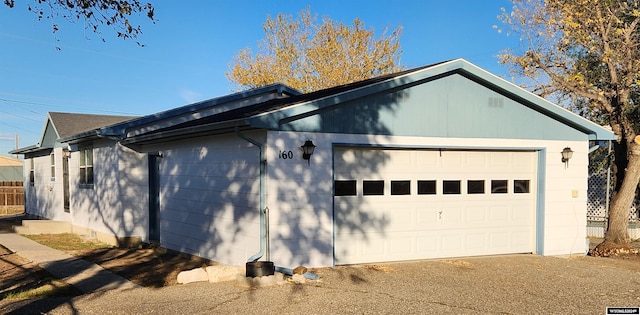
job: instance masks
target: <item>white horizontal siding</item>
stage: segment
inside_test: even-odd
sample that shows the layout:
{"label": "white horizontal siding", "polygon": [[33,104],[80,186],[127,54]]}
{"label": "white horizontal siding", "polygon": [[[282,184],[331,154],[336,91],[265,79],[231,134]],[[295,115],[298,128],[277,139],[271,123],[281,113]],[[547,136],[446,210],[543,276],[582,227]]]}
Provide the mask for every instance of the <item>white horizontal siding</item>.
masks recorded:
{"label": "white horizontal siding", "polygon": [[[259,251],[259,179],[260,175],[259,148],[233,134],[229,135],[205,137],[144,147],[145,151],[159,151],[163,156],[160,160],[160,237],[161,245],[171,249],[194,254],[224,263],[238,265],[244,264],[249,257]],[[260,134],[248,133],[249,136],[261,141]]]}
{"label": "white horizontal siding", "polygon": [[79,181],[79,155],[77,151],[72,152],[69,166],[70,170],[71,211],[74,225],[88,228],[92,230],[120,237],[139,237],[143,240],[148,240],[148,186],[146,154],[139,153],[111,141],[103,140],[92,143],[93,152],[94,182],[93,187],[81,187]]}
{"label": "white horizontal siding", "polygon": [[[542,255],[559,255],[582,254],[587,252],[586,243],[586,227],[588,172],[588,142],[556,142],[549,143],[547,151],[545,208],[544,219],[544,241]],[[573,156],[566,167],[561,161],[561,152],[563,148],[568,146],[574,151]]]}
{"label": "white horizontal siding", "polygon": [[[25,209],[27,213],[36,215],[54,220],[65,221],[71,221],[71,217],[69,213],[65,213],[63,205],[62,166],[62,148],[55,148],[52,152],[55,157],[55,177],[51,177],[51,158],[49,154],[25,159],[23,171],[24,173],[25,197]],[[34,183],[32,186],[29,181],[29,175],[31,164],[31,158],[34,162]]]}

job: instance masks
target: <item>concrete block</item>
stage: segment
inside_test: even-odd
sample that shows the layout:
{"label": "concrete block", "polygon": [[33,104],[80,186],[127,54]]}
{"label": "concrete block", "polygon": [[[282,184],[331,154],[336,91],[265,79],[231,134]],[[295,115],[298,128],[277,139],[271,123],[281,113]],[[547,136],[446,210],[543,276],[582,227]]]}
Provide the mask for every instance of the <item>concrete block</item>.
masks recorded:
{"label": "concrete block", "polygon": [[208,276],[206,271],[202,268],[191,269],[193,270],[184,271],[180,272],[177,277],[177,282],[181,284],[185,284],[195,282],[208,281]]}
{"label": "concrete block", "polygon": [[70,222],[63,221],[41,220],[22,220],[22,227],[15,227],[14,229],[16,233],[27,235],[32,234],[53,234],[72,233],[72,227]]}
{"label": "concrete block", "polygon": [[214,266],[209,266],[205,269],[208,276],[208,280],[210,283],[214,283],[226,281],[230,281],[235,280],[238,274],[244,275],[245,271],[243,267],[238,266],[222,265],[218,265]]}

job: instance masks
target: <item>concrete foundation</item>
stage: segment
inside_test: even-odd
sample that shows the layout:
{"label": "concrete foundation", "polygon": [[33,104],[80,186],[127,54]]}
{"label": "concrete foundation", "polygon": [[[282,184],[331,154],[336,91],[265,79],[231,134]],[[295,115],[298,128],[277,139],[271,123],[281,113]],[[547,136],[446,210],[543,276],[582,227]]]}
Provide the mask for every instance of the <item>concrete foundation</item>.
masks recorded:
{"label": "concrete foundation", "polygon": [[139,246],[142,242],[141,237],[134,236],[130,237],[118,237],[114,235],[104,233],[78,226],[73,225],[69,222],[48,220],[22,220],[22,226],[14,226],[14,231],[19,234],[26,235],[49,234],[58,234],[69,233],[79,235],[86,238],[91,238],[110,245],[123,248],[134,248]]}

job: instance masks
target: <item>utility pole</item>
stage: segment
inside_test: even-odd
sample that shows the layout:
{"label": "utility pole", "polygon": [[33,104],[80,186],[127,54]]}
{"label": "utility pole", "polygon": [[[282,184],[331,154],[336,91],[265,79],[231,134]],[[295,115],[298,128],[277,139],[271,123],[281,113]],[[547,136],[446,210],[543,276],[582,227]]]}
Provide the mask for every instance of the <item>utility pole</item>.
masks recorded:
{"label": "utility pole", "polygon": [[[15,135],[15,149],[17,150],[19,147],[19,137],[17,132]],[[16,154],[16,158],[19,158],[19,156],[20,155]]]}

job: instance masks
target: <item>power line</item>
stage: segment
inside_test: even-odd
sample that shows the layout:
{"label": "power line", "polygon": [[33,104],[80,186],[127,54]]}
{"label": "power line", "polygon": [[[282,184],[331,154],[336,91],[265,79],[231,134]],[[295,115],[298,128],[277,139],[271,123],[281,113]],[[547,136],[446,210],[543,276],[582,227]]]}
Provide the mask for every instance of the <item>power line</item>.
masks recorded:
{"label": "power line", "polygon": [[31,133],[38,134],[32,130],[24,128],[17,126],[1,121],[0,120],[0,124],[2,124],[9,127],[25,131]]}
{"label": "power line", "polygon": [[[42,119],[36,119],[25,116],[20,115],[13,113],[5,111],[0,111],[1,112],[6,114],[12,116],[22,119],[28,120],[36,122],[42,122]],[[31,112],[40,116],[46,116],[46,115],[32,111],[28,110]]]}
{"label": "power line", "polygon": [[[43,103],[27,101],[14,100],[10,99],[0,98],[0,102],[5,102],[10,104],[12,103],[25,104],[39,106],[58,108],[70,109],[79,110],[86,110],[86,108],[67,106],[52,104]],[[95,112],[108,113],[126,115],[136,115],[138,114],[133,113],[114,111],[103,110],[99,110],[94,108],[93,111]]]}

